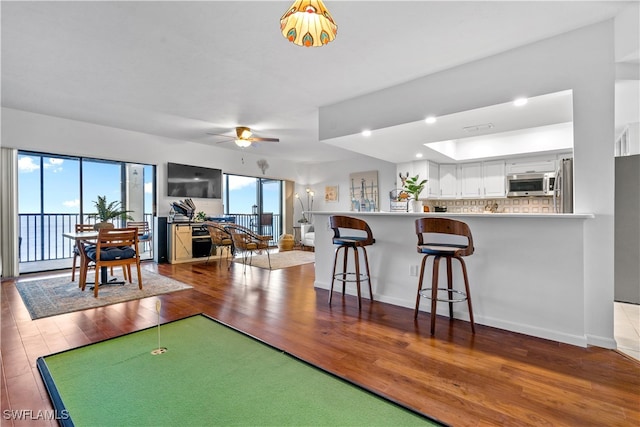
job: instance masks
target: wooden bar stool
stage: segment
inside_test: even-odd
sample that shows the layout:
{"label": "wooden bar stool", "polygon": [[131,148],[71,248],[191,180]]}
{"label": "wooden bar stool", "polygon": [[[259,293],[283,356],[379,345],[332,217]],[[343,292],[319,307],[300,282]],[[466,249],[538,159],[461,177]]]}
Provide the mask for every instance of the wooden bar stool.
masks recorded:
{"label": "wooden bar stool", "polygon": [[[420,271],[414,316],[417,320],[421,296],[431,300],[431,335],[435,333],[436,307],[438,301],[449,303],[449,317],[453,319],[453,303],[467,301],[472,334],[475,330],[467,271],[463,257],[473,254],[474,250],[472,235],[467,224],[457,220],[442,218],[420,218],[415,221],[415,228],[418,240],[417,249],[418,253],[424,254]],[[452,259],[457,259],[461,265],[465,288],[464,292],[453,289]],[[434,256],[431,288],[422,288],[426,261],[430,256]],[[447,288],[438,288],[438,281],[439,263],[441,258],[446,258],[447,264]],[[461,236],[455,239],[450,236]]]}
{"label": "wooden bar stool", "polygon": [[[328,301],[331,305],[334,284],[335,280],[343,282],[342,291],[344,296],[346,282],[357,282],[358,307],[361,308],[361,281],[367,281],[371,300],[373,301],[373,296],[370,278],[370,273],[367,253],[365,247],[375,243],[371,229],[365,221],[355,218],[344,216],[335,215],[330,217],[330,225],[334,232],[334,236],[332,241],[334,245],[338,245],[335,251],[331,288]],[[349,248],[353,250],[354,256],[355,272],[348,272],[347,269]],[[341,248],[343,252],[342,272],[336,273],[338,255]],[[360,264],[359,249],[363,252],[366,269],[366,274],[360,273]],[[350,233],[347,235],[341,235],[341,229]]]}

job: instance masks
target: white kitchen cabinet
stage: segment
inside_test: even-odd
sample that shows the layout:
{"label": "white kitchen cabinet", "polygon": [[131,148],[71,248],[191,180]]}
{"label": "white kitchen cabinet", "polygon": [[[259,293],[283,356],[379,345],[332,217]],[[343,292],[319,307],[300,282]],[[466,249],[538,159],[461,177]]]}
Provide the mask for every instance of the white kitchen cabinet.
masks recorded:
{"label": "white kitchen cabinet", "polygon": [[494,197],[505,197],[506,193],[506,167],[504,159],[495,161],[483,162],[482,170],[483,180],[483,196],[487,198]]}
{"label": "white kitchen cabinet", "polygon": [[457,165],[453,164],[439,164],[439,173],[440,195],[441,198],[456,198],[457,194]]}
{"label": "white kitchen cabinet", "polygon": [[439,164],[432,162],[428,162],[428,180],[426,188],[427,196],[429,198],[435,198],[439,197],[440,193],[439,172]]}
{"label": "white kitchen cabinet", "polygon": [[556,172],[557,164],[555,158],[538,158],[536,159],[515,159],[508,162],[506,166],[506,174],[538,173],[551,172]]}
{"label": "white kitchen cabinet", "polygon": [[482,197],[482,189],[483,185],[482,180],[482,164],[479,162],[475,163],[459,164],[457,179],[458,178],[460,190],[460,196],[464,198],[478,198]]}
{"label": "white kitchen cabinet", "polygon": [[420,199],[439,197],[440,192],[439,181],[439,165],[430,161],[425,160],[421,161],[414,161],[411,176],[419,175],[419,180],[427,179],[427,182],[423,191],[420,196]]}

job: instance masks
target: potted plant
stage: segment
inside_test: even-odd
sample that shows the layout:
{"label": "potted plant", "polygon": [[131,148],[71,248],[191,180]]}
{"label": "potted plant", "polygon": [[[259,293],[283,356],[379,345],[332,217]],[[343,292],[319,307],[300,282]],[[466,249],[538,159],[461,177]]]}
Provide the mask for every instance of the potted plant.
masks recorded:
{"label": "potted plant", "polygon": [[94,228],[97,230],[106,227],[113,227],[113,224],[108,221],[119,217],[123,220],[134,220],[128,213],[133,211],[123,209],[120,202],[116,201],[108,203],[106,197],[107,196],[98,196],[98,200],[93,202],[97,212],[92,214],[89,214],[88,217],[95,218],[96,222]]}
{"label": "potted plant", "polygon": [[408,194],[412,197],[413,201],[414,212],[418,212],[422,211],[422,202],[418,200],[420,194],[424,188],[427,181],[426,179],[419,181],[419,174],[412,177],[407,178],[404,183],[402,190]]}

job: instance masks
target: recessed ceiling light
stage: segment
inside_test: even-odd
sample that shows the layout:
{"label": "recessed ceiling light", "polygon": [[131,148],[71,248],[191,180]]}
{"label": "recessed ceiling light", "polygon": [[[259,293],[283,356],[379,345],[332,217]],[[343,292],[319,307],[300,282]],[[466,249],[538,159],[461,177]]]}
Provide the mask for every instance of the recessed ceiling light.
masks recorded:
{"label": "recessed ceiling light", "polygon": [[513,103],[516,106],[522,106],[526,104],[527,104],[528,100],[527,98],[518,98],[514,100]]}
{"label": "recessed ceiling light", "polygon": [[363,136],[367,137],[371,135],[371,131],[367,129],[368,130],[363,130],[362,133]]}
{"label": "recessed ceiling light", "polygon": [[425,120],[426,123],[428,124],[432,124],[436,122],[437,120],[435,116],[428,116]]}
{"label": "recessed ceiling light", "polygon": [[418,153],[414,156],[417,158],[422,158],[423,156],[423,154],[422,153]]}

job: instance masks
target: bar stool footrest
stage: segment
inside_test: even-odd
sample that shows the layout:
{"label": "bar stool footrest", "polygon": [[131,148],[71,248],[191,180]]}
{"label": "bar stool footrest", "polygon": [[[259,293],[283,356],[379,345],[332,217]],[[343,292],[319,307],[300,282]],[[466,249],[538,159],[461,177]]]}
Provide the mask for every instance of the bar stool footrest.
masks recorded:
{"label": "bar stool footrest", "polygon": [[[458,290],[446,288],[437,288],[437,291],[443,291],[449,293],[453,293],[457,294],[461,296],[461,298],[453,298],[453,296],[446,298],[441,298],[437,297],[435,301],[445,302],[449,302],[453,303],[458,302],[463,302],[468,299],[467,294],[463,292]],[[424,288],[419,291],[420,296],[428,299],[432,299],[431,295],[432,293],[432,288]]]}
{"label": "bar stool footrest", "polygon": [[[358,280],[362,282],[363,281],[369,280],[369,278],[366,274],[360,273],[360,277],[358,278],[357,274],[354,272],[347,272],[345,273],[337,273],[333,276],[335,280],[342,282],[357,282]],[[345,277],[342,276],[347,276]]]}

